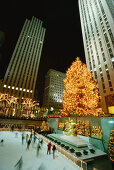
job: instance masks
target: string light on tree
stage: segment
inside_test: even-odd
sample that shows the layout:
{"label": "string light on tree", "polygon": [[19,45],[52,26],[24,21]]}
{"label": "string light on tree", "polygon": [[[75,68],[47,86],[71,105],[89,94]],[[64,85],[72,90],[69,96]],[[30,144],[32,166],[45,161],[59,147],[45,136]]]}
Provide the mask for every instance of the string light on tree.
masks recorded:
{"label": "string light on tree", "polygon": [[110,134],[109,145],[108,150],[110,158],[110,160],[114,162],[114,130],[112,130]]}
{"label": "string light on tree", "polygon": [[[31,109],[35,106],[39,106],[39,103],[36,101],[31,100],[33,99],[28,98],[24,98],[22,103],[23,107],[25,107],[27,110],[27,116],[28,118],[29,110],[30,109]],[[33,117],[32,113],[31,116]]]}
{"label": "string light on tree", "polygon": [[98,104],[100,97],[98,94],[98,88],[94,81],[93,80],[93,74],[89,72],[89,71],[85,64],[81,62],[81,60],[77,57],[76,59],[68,69],[66,73],[66,77],[64,80],[64,84],[65,90],[63,90],[63,109],[61,110],[61,114],[63,115],[76,114],[80,116],[98,116],[99,114]]}

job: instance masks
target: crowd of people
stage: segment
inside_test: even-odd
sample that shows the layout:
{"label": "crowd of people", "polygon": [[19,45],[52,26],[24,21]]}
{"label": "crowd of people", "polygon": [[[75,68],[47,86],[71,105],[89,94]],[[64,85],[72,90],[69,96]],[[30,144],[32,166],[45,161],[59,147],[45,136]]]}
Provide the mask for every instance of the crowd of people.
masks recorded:
{"label": "crowd of people", "polygon": [[[43,139],[41,138],[37,138],[35,132],[35,130],[33,135],[31,131],[31,133],[29,136],[28,132],[26,135],[23,131],[22,136],[22,146],[25,142],[27,146],[26,149],[26,150],[30,150],[29,149],[32,141],[33,144],[37,144],[36,149],[36,155],[38,158],[41,148],[42,150],[43,144]],[[51,149],[53,153],[53,159],[55,159],[55,155],[56,147],[54,144],[53,147],[51,142],[50,141],[47,145],[47,156],[49,154],[50,156],[51,153]],[[21,157],[15,165],[15,167],[19,170],[23,169],[22,168],[23,160],[22,159],[22,155]],[[17,138],[17,134],[16,132],[16,136]]]}

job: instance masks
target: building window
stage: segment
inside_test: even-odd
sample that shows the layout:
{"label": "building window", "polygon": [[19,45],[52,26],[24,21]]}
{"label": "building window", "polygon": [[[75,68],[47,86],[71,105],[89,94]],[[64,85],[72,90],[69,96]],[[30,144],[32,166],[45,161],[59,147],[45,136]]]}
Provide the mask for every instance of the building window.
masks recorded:
{"label": "building window", "polygon": [[103,89],[105,89],[105,85],[106,84],[102,83]]}
{"label": "building window", "polygon": [[110,91],[113,91],[113,88],[110,88]]}
{"label": "building window", "polygon": [[112,87],[112,85],[111,81],[108,81],[109,85],[109,87]]}

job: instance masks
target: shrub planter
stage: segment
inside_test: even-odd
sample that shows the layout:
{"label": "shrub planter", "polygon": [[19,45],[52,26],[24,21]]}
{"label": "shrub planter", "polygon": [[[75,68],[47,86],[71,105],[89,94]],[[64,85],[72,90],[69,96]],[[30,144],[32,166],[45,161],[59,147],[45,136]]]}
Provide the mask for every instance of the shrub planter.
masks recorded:
{"label": "shrub planter", "polygon": [[57,142],[58,145],[62,144],[60,143],[62,142]]}
{"label": "shrub planter", "polygon": [[66,145],[62,144],[60,145],[63,147]]}
{"label": "shrub planter", "polygon": [[69,149],[71,153],[74,153],[75,150],[72,148],[70,149]]}
{"label": "shrub planter", "polygon": [[76,152],[76,156],[78,156],[78,157],[82,156],[82,153],[80,152]]}
{"label": "shrub planter", "polygon": [[95,150],[94,149],[90,149],[90,151],[93,155],[95,152]]}
{"label": "shrub planter", "polygon": [[88,151],[84,150],[83,149],[83,154],[86,155],[88,155]]}
{"label": "shrub planter", "polygon": [[69,148],[69,146],[65,146],[65,149],[68,150]]}

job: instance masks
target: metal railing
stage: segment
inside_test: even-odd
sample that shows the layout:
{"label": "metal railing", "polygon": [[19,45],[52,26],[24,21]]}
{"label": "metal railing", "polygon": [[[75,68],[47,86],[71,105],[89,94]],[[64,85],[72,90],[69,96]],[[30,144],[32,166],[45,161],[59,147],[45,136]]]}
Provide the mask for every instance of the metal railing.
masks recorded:
{"label": "metal railing", "polygon": [[[54,144],[55,145],[58,152],[59,152],[71,161],[77,166],[81,169],[83,170],[87,170],[87,163],[77,157],[68,151],[54,143],[55,142],[51,141],[52,145]],[[50,140],[40,134],[37,133],[36,135],[38,138],[42,138],[45,143],[49,143],[50,141]]]}

